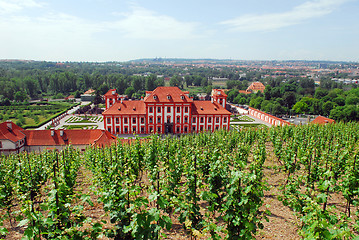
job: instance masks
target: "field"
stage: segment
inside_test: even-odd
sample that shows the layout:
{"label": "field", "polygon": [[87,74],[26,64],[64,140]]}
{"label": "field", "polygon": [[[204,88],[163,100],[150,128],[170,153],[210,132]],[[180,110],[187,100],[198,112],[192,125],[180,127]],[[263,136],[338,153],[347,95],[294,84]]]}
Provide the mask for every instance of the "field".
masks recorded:
{"label": "field", "polygon": [[357,162],[359,158],[359,123],[344,124],[340,123],[325,126],[311,125],[297,127],[292,126],[257,129],[250,128],[239,131],[222,131],[164,138],[154,135],[145,139],[138,139],[130,144],[118,144],[106,149],[90,148],[83,152],[69,148],[59,153],[50,151],[39,154],[23,154],[0,158],[0,213],[3,217],[0,221],[0,233],[6,239],[20,239],[24,236],[31,239],[299,239],[351,239],[358,235],[359,168]]}
{"label": "field", "polygon": [[9,120],[24,128],[35,128],[41,125],[50,120],[59,114],[75,106],[75,104],[66,102],[36,102],[38,103],[24,104],[15,105],[7,106],[0,106],[0,111],[1,121]]}

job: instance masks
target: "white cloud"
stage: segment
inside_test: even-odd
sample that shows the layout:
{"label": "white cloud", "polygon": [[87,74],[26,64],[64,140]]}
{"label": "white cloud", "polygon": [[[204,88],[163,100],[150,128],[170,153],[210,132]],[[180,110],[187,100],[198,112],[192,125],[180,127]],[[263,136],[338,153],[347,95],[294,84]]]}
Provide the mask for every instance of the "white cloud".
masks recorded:
{"label": "white cloud", "polygon": [[198,36],[195,30],[198,25],[197,23],[189,22],[183,22],[179,21],[172,17],[164,15],[160,15],[155,12],[136,6],[132,8],[132,12],[128,13],[122,13],[118,15],[124,16],[124,18],[116,22],[109,23],[109,25],[112,29],[123,31],[128,38],[141,39],[162,40],[185,39],[193,38]]}
{"label": "white cloud", "polygon": [[195,30],[198,24],[178,21],[174,18],[164,15],[160,15],[156,13],[136,6],[126,13],[121,15],[117,15],[113,21],[94,21],[76,16],[48,9],[45,4],[36,17],[28,8],[41,6],[32,0],[12,1],[10,5],[6,5],[4,1],[0,0],[1,10],[7,12],[4,15],[0,14],[0,29],[1,33],[0,44],[0,51],[3,58],[15,58],[57,60],[55,59],[68,60],[97,59],[101,56],[116,56],[115,51],[120,59],[125,51],[130,52],[135,51],[133,46],[147,44],[154,44],[155,41],[146,41],[149,40],[179,40],[193,38],[197,36]]}
{"label": "white cloud", "polygon": [[42,7],[42,4],[37,2],[33,0],[0,0],[0,14],[9,14],[21,11],[22,10],[25,8]]}
{"label": "white cloud", "polygon": [[244,15],[240,17],[225,21],[220,23],[229,26],[232,30],[239,31],[249,32],[260,31],[272,31],[281,28],[302,23],[303,22],[310,19],[320,17],[332,13],[336,8],[348,0],[315,0],[313,1],[308,1],[300,5],[295,7],[291,10],[286,12],[269,14],[259,15]]}

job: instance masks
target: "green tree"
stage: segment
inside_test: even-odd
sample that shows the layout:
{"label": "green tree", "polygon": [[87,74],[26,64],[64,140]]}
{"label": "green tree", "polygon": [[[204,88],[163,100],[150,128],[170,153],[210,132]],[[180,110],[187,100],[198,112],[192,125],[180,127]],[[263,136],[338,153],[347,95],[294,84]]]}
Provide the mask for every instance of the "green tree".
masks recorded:
{"label": "green tree", "polygon": [[294,92],[286,92],[283,94],[283,98],[284,104],[287,108],[291,109],[295,103],[296,101],[296,96]]}
{"label": "green tree", "polygon": [[344,106],[345,104],[345,98],[340,96],[339,96],[333,99],[334,104],[335,103],[339,106]]}
{"label": "green tree", "polygon": [[329,102],[324,103],[322,107],[322,111],[325,116],[327,116],[331,114],[331,111],[334,107],[335,106],[334,103],[329,101]]}
{"label": "green tree", "polygon": [[327,95],[328,95],[328,90],[319,88],[318,87],[315,91],[314,98],[320,99]]}
{"label": "green tree", "polygon": [[21,91],[17,91],[14,96],[14,100],[18,102],[21,102],[25,101],[28,97],[25,92]]}
{"label": "green tree", "polygon": [[176,75],[174,75],[170,80],[170,86],[176,86],[181,88],[182,84],[182,78],[180,76]]}
{"label": "green tree", "polygon": [[264,97],[258,97],[251,99],[251,100],[249,104],[251,107],[258,109],[260,109],[262,102],[264,101]]}
{"label": "green tree", "polygon": [[351,95],[347,96],[347,97],[345,101],[346,105],[355,105],[359,103],[359,97],[358,97],[354,95]]}
{"label": "green tree", "polygon": [[153,74],[152,74],[148,76],[147,75],[145,83],[145,87],[147,91],[151,91],[155,90],[155,89],[157,86],[156,82],[157,78],[157,76]]}
{"label": "green tree", "polygon": [[308,112],[309,108],[308,104],[302,101],[297,102],[293,107],[293,110],[297,113],[302,114]]}
{"label": "green tree", "polygon": [[135,89],[131,86],[129,87],[125,90],[125,95],[126,95],[130,98],[132,98],[132,96],[135,92]]}

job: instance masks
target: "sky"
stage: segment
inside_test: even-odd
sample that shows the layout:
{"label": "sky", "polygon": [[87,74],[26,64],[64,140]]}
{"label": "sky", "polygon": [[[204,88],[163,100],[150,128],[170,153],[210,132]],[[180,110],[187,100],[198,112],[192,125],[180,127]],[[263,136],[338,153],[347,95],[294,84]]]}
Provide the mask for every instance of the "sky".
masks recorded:
{"label": "sky", "polygon": [[319,60],[359,62],[359,0],[220,0],[184,0],[178,1],[166,0],[0,0],[0,59],[21,59],[45,61],[69,61],[90,62],[125,61],[143,58],[199,58],[249,60]]}

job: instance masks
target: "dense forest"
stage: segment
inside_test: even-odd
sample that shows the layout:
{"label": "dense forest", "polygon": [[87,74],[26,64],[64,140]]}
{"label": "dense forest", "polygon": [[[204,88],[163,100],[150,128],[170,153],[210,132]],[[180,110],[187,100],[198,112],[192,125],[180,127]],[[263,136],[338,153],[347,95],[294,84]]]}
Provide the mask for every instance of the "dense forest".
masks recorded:
{"label": "dense forest", "polygon": [[[283,115],[304,114],[323,115],[338,120],[350,121],[359,119],[359,89],[355,89],[358,84],[346,85],[332,81],[331,77],[346,77],[347,75],[338,73],[336,76],[331,73],[321,77],[319,86],[315,84],[313,79],[303,76],[306,70],[296,70],[288,69],[285,75],[269,69],[261,70],[227,65],[177,64],[129,62],[123,63],[114,62],[100,63],[57,63],[51,62],[17,61],[9,62],[3,60],[0,64],[0,105],[9,105],[15,102],[22,102],[32,99],[55,98],[62,98],[71,94],[77,97],[88,89],[95,89],[98,95],[102,95],[112,88],[116,88],[118,93],[127,95],[135,100],[145,95],[145,91],[149,91],[164,85],[176,86],[186,90],[192,90],[188,87],[197,87],[197,91],[209,94],[213,88],[227,87],[228,91],[228,101],[237,104],[246,104],[277,116]],[[266,87],[265,93],[248,94],[250,95],[240,94],[237,90],[245,90],[250,83],[256,81],[261,81]],[[217,86],[218,82],[211,80],[215,78],[226,79],[226,85]],[[195,94],[190,91],[192,97],[196,98]]]}

